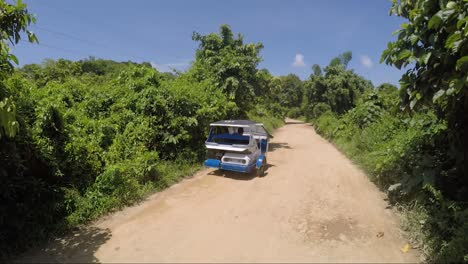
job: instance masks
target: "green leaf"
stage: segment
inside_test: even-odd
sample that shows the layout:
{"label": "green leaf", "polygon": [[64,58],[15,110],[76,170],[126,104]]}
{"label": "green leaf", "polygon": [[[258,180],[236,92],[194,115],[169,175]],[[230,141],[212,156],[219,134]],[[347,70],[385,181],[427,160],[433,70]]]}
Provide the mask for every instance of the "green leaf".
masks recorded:
{"label": "green leaf", "polygon": [[449,36],[445,44],[445,46],[447,49],[451,49],[453,52],[457,52],[461,43],[461,35],[459,31],[456,32]]}
{"label": "green leaf", "polygon": [[432,52],[428,52],[430,53],[423,54],[420,58],[419,62],[420,64],[424,64],[427,65],[432,54]]}
{"label": "green leaf", "polygon": [[445,94],[445,90],[441,89],[435,93],[432,100],[433,100],[433,103],[435,103],[439,98]]}
{"label": "green leaf", "polygon": [[37,38],[35,34],[33,32],[29,31],[27,31],[28,38],[29,42],[34,43],[34,42],[39,43]]}
{"label": "green leaf", "polygon": [[456,89],[452,87],[452,88],[447,89],[447,90],[446,94],[450,96],[451,95],[456,91]]}
{"label": "green leaf", "polygon": [[449,87],[455,90],[455,91],[459,91],[463,88],[463,84],[464,84],[462,79],[454,78],[456,79],[452,79],[449,84]]}
{"label": "green leaf", "polygon": [[439,12],[432,16],[432,17],[429,21],[428,26],[430,29],[437,28],[438,28],[442,21],[442,14],[440,10]]}
{"label": "green leaf", "polygon": [[403,60],[411,56],[412,54],[412,52],[410,50],[406,49],[402,51],[398,54],[398,60]]}
{"label": "green leaf", "polygon": [[17,64],[18,66],[19,62],[16,56],[12,54],[10,54],[9,57],[11,60],[15,62],[15,64]]}
{"label": "green leaf", "polygon": [[465,17],[465,19],[461,19],[457,21],[457,29],[461,29],[463,25],[468,23],[468,17]]}
{"label": "green leaf", "polygon": [[413,34],[410,36],[410,39],[412,45],[413,45],[418,42],[419,38],[417,35]]}
{"label": "green leaf", "polygon": [[405,30],[402,29],[399,29],[395,30],[393,33],[392,31],[392,36],[394,36],[398,34],[399,34]]}
{"label": "green leaf", "polygon": [[448,9],[452,9],[456,8],[457,4],[455,3],[457,2],[451,1],[449,2],[448,2],[446,6]]}
{"label": "green leaf", "polygon": [[457,60],[456,65],[456,69],[459,70],[467,64],[468,64],[468,56],[465,56]]}

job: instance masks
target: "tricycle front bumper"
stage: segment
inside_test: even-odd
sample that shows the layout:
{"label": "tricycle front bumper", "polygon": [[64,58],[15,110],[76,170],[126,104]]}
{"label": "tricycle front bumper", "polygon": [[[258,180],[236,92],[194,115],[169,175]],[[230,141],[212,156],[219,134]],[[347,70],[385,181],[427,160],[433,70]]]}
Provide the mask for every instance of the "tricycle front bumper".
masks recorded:
{"label": "tricycle front bumper", "polygon": [[207,159],[205,162],[205,166],[219,169],[232,171],[246,173],[250,173],[253,169],[255,167],[255,163],[254,163],[247,165],[240,165],[229,163],[223,163],[219,160],[213,159]]}

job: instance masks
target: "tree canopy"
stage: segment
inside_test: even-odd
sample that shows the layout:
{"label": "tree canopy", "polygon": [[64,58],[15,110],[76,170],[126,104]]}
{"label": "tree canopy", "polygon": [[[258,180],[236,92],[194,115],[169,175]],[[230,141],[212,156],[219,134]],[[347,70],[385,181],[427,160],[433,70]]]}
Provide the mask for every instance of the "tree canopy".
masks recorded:
{"label": "tree canopy", "polygon": [[257,79],[257,67],[261,59],[259,54],[264,45],[260,43],[252,43],[244,44],[243,37],[240,33],[236,38],[228,25],[222,25],[218,34],[214,33],[203,35],[194,31],[192,39],[200,43],[196,52],[193,70],[193,74],[200,79],[213,78],[214,85],[220,89],[233,101],[242,109],[249,109],[254,99],[255,91],[258,84]]}
{"label": "tree canopy", "polygon": [[399,37],[396,41],[388,43],[388,47],[382,54],[381,62],[393,65],[398,68],[409,67],[402,77],[400,82],[403,98],[403,106],[412,109],[422,106],[439,107],[453,123],[463,120],[461,109],[468,106],[465,101],[468,93],[468,5],[468,1],[428,0],[417,0],[415,1],[394,1],[390,13],[404,18],[409,21],[402,24],[400,29],[394,32]]}
{"label": "tree canopy", "polygon": [[27,29],[31,23],[35,23],[35,19],[33,15],[29,13],[24,3],[20,0],[14,4],[10,4],[0,0],[0,140],[4,134],[9,137],[15,136],[19,128],[18,123],[16,120],[16,113],[15,98],[10,93],[4,83],[4,79],[10,74],[13,69],[13,63],[18,64],[18,59],[11,52],[10,46],[18,43],[21,39],[21,34],[22,32],[26,33],[29,41],[32,42],[38,42],[38,41],[34,33]]}
{"label": "tree canopy", "polygon": [[323,74],[320,66],[316,64],[312,67],[313,73],[310,77],[304,84],[304,94],[306,102],[310,105],[308,112],[311,115],[316,104],[321,103],[319,108],[323,108],[323,104],[328,105],[332,111],[337,113],[342,114],[354,107],[356,104],[358,99],[365,91],[373,88],[371,82],[358,75],[352,70],[346,70],[346,66],[352,58],[351,52],[346,52],[332,59],[329,64],[323,70]]}

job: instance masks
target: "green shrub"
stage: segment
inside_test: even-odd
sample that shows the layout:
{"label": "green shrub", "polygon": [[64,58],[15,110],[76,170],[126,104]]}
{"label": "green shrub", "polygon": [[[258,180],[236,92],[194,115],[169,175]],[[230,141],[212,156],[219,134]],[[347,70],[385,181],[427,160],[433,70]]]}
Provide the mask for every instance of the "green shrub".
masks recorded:
{"label": "green shrub", "polygon": [[327,112],[331,111],[331,107],[328,104],[320,102],[313,106],[310,117],[313,118],[317,118],[319,117],[326,112]]}
{"label": "green shrub", "polygon": [[293,107],[292,109],[291,107],[287,114],[288,117],[292,118],[296,118],[302,115],[302,112],[300,108],[298,107]]}
{"label": "green shrub", "polygon": [[268,110],[262,106],[261,105],[257,105],[256,107],[247,113],[247,118],[250,120],[257,121],[255,122],[263,123],[266,129],[271,132],[275,129],[283,125],[284,121],[283,117],[275,115],[275,114],[268,112]]}
{"label": "green shrub", "polygon": [[327,111],[318,117],[314,122],[314,126],[315,128],[318,133],[323,135],[328,139],[334,138],[333,137],[338,127],[337,124],[338,119],[336,115],[332,112],[331,111]]}

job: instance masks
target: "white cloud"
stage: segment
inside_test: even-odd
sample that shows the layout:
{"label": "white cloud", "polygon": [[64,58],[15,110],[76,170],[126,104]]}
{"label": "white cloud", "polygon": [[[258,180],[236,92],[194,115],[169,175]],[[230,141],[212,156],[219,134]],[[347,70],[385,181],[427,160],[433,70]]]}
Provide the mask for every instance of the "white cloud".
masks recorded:
{"label": "white cloud", "polygon": [[304,60],[304,56],[301,54],[296,54],[295,57],[294,61],[292,65],[294,67],[304,67],[306,66]]}
{"label": "white cloud", "polygon": [[184,70],[190,64],[189,61],[183,61],[185,62],[175,63],[159,64],[154,62],[150,62],[152,67],[156,69],[161,72],[173,72],[173,69],[182,70]]}
{"label": "white cloud", "polygon": [[363,55],[360,57],[360,61],[363,66],[367,68],[371,68],[373,67],[373,63],[369,56],[365,55]]}

